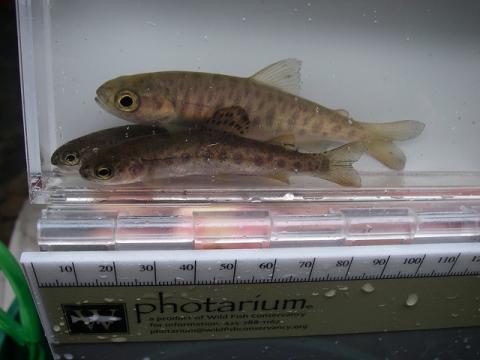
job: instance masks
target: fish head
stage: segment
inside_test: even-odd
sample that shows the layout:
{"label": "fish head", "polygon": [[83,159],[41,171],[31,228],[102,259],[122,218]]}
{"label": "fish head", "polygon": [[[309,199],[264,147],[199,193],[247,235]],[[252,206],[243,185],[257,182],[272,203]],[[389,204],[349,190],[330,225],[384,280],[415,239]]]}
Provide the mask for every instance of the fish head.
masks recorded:
{"label": "fish head", "polygon": [[52,154],[51,159],[51,164],[60,167],[69,168],[73,168],[79,165],[81,160],[81,150],[67,143],[59,148]]}
{"label": "fish head", "polygon": [[131,158],[122,154],[118,154],[110,152],[96,156],[91,156],[85,160],[79,170],[80,175],[87,180],[108,185],[117,185],[141,182],[146,174],[146,169],[140,159]]}
{"label": "fish head", "polygon": [[139,75],[122,76],[108,81],[101,85],[97,90],[95,100],[103,109],[112,114],[126,120],[138,123],[162,123],[175,117],[175,107],[168,87],[163,86],[150,74],[137,74]]}

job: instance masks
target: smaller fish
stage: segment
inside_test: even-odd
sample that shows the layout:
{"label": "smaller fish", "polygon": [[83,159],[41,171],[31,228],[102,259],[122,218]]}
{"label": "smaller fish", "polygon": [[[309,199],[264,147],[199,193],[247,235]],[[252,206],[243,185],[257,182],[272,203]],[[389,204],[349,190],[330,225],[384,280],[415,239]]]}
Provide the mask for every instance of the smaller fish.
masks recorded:
{"label": "smaller fish", "polygon": [[61,146],[55,151],[51,157],[51,164],[65,169],[68,168],[73,169],[78,167],[86,157],[104,148],[119,144],[133,138],[157,134],[162,135],[168,135],[167,130],[161,127],[155,127],[143,125],[126,125],[97,131],[70,141]]}
{"label": "smaller fish", "polygon": [[122,144],[99,151],[84,161],[80,169],[81,176],[88,180],[108,185],[127,184],[141,182],[145,183],[155,179],[174,178],[195,175],[207,176],[238,175],[260,176],[272,178],[288,183],[290,175],[302,174],[321,178],[341,185],[357,187],[361,185],[360,177],[352,166],[353,162],[357,161],[364,151],[364,145],[360,142],[350,143],[322,154],[307,154],[285,149],[280,146],[217,132],[184,132],[160,138],[156,135],[130,140]]}

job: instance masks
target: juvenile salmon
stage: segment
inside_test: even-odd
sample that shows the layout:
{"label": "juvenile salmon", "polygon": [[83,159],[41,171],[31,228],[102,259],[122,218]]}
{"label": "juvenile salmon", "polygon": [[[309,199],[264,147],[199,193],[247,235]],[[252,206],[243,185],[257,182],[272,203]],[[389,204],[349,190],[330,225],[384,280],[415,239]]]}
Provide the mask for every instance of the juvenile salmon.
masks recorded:
{"label": "juvenile salmon", "polygon": [[322,178],[346,186],[360,186],[361,180],[352,165],[362,155],[364,148],[361,142],[347,144],[323,154],[307,154],[287,150],[280,146],[260,142],[235,136],[231,134],[198,132],[184,132],[164,137],[156,135],[129,140],[119,145],[100,150],[85,160],[80,169],[80,175],[89,180],[109,185],[145,182],[155,179],[172,178],[194,175],[212,176],[225,175],[250,175],[274,178],[286,182],[291,174],[303,174]]}
{"label": "juvenile salmon", "polygon": [[59,147],[51,156],[51,163],[53,165],[65,168],[77,168],[80,163],[88,156],[104,148],[122,143],[129,139],[144,136],[158,134],[167,135],[167,130],[163,128],[146,125],[127,125],[101,130],[72,140]]}
{"label": "juvenile salmon", "polygon": [[287,59],[271,65],[247,78],[208,73],[173,71],[122,76],[106,82],[98,88],[96,101],[109,112],[124,119],[138,123],[158,123],[167,124],[180,118],[191,123],[206,125],[212,128],[233,133],[246,138],[280,144],[293,144],[300,150],[307,145],[318,144],[324,140],[348,142],[363,141],[368,153],[389,167],[395,169],[403,169],[406,159],[402,151],[393,144],[394,140],[406,140],[418,136],[424,128],[424,123],[408,120],[379,124],[353,121],[344,110],[333,110],[298,96],[300,80],[300,60]]}

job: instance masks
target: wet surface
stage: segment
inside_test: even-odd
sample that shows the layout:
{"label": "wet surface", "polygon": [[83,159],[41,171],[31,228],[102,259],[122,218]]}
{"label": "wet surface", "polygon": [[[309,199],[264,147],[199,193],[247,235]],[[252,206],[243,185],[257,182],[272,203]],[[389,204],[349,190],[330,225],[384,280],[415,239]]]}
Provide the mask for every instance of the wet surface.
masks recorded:
{"label": "wet surface", "polygon": [[15,9],[13,0],[9,1],[3,0],[0,3],[0,32],[2,36],[2,46],[0,46],[0,71],[2,78],[3,91],[0,97],[0,123],[2,127],[0,134],[0,241],[8,242],[16,219],[23,203],[27,196],[27,187],[25,158],[19,78]]}

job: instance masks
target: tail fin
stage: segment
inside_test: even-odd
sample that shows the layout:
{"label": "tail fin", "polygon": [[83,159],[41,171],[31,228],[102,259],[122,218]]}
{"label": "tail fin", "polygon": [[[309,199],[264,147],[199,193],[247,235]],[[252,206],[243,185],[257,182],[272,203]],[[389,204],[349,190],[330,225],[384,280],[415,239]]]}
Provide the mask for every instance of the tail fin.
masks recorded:
{"label": "tail fin", "polygon": [[361,187],[361,181],[360,177],[356,171],[352,166],[352,163],[356,162],[361,156],[365,150],[364,144],[361,142],[352,142],[329,151],[323,154],[329,159],[329,168],[327,172],[321,176],[322,178],[340,185],[346,186]]}
{"label": "tail fin", "polygon": [[402,151],[391,142],[394,141],[401,141],[415,138],[421,133],[426,125],[421,122],[410,120],[404,120],[395,122],[375,124],[376,123],[360,123],[371,135],[368,141],[366,141],[366,151],[372,156],[390,168],[397,170],[401,170],[405,167],[406,158]]}

